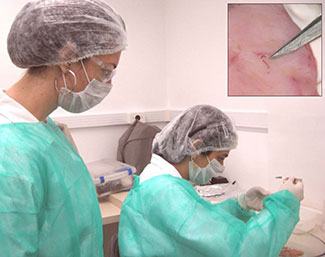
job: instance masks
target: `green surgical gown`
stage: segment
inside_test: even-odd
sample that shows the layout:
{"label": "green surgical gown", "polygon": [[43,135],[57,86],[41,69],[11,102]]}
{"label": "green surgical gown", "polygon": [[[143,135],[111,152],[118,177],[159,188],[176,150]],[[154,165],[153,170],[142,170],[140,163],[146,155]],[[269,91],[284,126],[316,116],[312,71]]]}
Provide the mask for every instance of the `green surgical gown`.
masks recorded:
{"label": "green surgical gown", "polygon": [[93,183],[84,162],[60,130],[50,118],[47,123],[15,123],[0,125],[0,256],[11,257],[33,256],[48,257],[103,257],[102,219]]}
{"label": "green surgical gown", "polygon": [[236,200],[230,199],[218,204],[212,204],[200,198],[191,184],[186,180],[168,175],[160,175],[139,184],[139,178],[125,200],[121,211],[118,237],[119,237],[120,256],[125,257],[149,256],[202,257],[277,257],[286,242],[299,219],[299,213],[300,203],[296,197],[288,191],[281,191],[264,198],[265,209],[257,214],[252,211],[246,211],[241,208]]}

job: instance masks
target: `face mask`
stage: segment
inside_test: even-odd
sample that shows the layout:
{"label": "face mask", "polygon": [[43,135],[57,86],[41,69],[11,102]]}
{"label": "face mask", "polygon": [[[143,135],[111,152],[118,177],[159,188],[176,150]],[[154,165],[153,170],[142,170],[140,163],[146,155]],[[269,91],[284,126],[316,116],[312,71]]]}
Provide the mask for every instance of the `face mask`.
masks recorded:
{"label": "face mask", "polygon": [[[79,92],[74,92],[68,89],[66,85],[65,78],[63,74],[64,87],[59,90],[58,105],[67,111],[74,113],[78,113],[86,111],[90,109],[98,104],[108,95],[112,88],[112,84],[105,82],[101,82],[95,79],[90,81],[86,70],[82,60],[80,61],[86,76],[89,83],[83,91]],[[72,74],[75,79],[75,85],[76,83],[76,79],[74,74]],[[72,73],[72,71],[69,72]]]}
{"label": "face mask", "polygon": [[193,160],[191,159],[189,163],[189,179],[195,184],[207,184],[211,179],[213,177],[217,176],[218,174],[223,172],[225,168],[225,166],[221,165],[218,161],[214,159],[210,161],[207,156],[208,163],[209,162],[207,166],[203,168],[198,167],[200,166],[195,165]]}
{"label": "face mask", "polygon": [[65,87],[61,87],[58,101],[58,105],[64,109],[70,112],[74,113],[78,113],[83,112],[90,109],[101,102],[108,94],[111,90],[112,84],[101,82],[95,79],[93,79],[82,92],[73,92]]}

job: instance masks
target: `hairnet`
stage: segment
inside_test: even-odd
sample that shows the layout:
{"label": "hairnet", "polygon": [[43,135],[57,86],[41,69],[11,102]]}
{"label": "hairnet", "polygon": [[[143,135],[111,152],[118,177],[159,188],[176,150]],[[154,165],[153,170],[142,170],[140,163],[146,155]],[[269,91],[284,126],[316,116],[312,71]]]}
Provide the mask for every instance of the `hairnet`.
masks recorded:
{"label": "hairnet", "polygon": [[28,2],[18,14],[13,23],[7,39],[8,51],[12,62],[19,67],[24,68],[39,66],[45,66],[56,65],[71,62],[75,62],[81,59],[97,55],[103,55],[115,53],[124,49],[127,43],[126,36],[125,25],[121,17],[106,3],[100,0],[38,0]]}
{"label": "hairnet", "polygon": [[[153,153],[160,154],[168,161],[172,163],[179,163],[188,155],[199,154],[208,151],[217,151],[230,150],[236,148],[237,144],[237,135],[233,123],[227,115],[215,107],[207,105],[198,105],[188,109],[179,115],[172,121],[168,125],[164,127],[162,131],[155,136],[153,143]],[[198,144],[193,145],[193,142],[198,139],[200,140]]]}

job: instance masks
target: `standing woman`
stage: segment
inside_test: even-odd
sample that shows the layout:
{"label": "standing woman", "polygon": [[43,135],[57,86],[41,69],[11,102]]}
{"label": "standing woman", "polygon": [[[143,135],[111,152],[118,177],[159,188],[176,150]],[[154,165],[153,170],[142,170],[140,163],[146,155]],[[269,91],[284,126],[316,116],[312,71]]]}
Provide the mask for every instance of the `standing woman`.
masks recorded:
{"label": "standing woman", "polygon": [[32,256],[74,256],[87,256],[92,257],[103,256],[102,220],[92,180],[84,163],[81,158],[61,131],[48,116],[59,106],[70,112],[78,113],[88,110],[102,101],[112,88],[111,80],[119,61],[121,52],[126,46],[126,35],[124,21],[108,4],[99,0],[39,0],[28,2],[18,14],[11,28],[8,38],[8,52],[13,63],[19,67],[28,69],[23,77],[7,90],[0,92],[0,241],[1,255],[9,257]]}

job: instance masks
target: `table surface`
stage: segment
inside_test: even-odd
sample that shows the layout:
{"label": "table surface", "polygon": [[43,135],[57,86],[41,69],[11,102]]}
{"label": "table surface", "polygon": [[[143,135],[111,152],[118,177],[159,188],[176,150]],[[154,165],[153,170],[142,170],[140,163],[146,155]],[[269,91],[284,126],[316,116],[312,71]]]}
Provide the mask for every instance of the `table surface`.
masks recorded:
{"label": "table surface", "polygon": [[125,192],[121,192],[109,195],[106,199],[99,200],[99,204],[103,221],[103,225],[105,225],[118,222],[123,202],[126,197],[128,193],[126,190]]}

